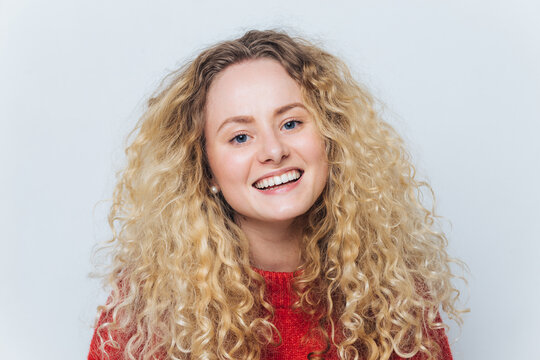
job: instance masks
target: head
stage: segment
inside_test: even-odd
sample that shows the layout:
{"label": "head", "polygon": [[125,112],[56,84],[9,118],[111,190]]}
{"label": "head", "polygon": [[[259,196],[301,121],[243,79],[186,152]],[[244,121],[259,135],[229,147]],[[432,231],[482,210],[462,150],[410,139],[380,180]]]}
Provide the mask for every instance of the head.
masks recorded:
{"label": "head", "polygon": [[[160,138],[167,142],[168,156],[176,146],[182,157],[176,157],[179,172],[189,174],[197,188],[190,191],[215,200],[232,219],[237,214],[267,221],[287,221],[305,213],[317,202],[331,177],[328,168],[342,162],[337,150],[351,132],[351,126],[341,114],[347,111],[347,95],[339,91],[343,83],[342,74],[346,70],[338,59],[301,39],[295,39],[283,33],[272,31],[251,31],[238,39],[221,43],[206,50],[184,68],[168,88],[151,101],[151,106],[161,109],[176,107],[164,123],[154,125],[162,132]],[[282,175],[291,178],[291,184],[274,189],[262,188],[266,181]]]}
{"label": "head", "polygon": [[212,176],[212,182],[222,193],[225,200],[234,209],[238,223],[268,223],[274,226],[278,223],[289,224],[308,211],[319,197],[327,182],[328,168],[324,142],[313,117],[304,105],[300,87],[287,73],[281,64],[274,60],[262,58],[244,61],[231,65],[220,73],[213,82],[207,96],[205,116],[205,151]]}

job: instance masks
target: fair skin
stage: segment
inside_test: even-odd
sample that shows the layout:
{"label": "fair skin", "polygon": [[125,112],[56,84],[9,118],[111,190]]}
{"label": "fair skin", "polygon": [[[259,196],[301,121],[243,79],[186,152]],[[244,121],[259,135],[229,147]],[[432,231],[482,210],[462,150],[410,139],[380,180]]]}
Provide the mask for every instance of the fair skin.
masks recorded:
{"label": "fair skin", "polygon": [[236,212],[236,221],[245,233],[250,245],[250,253],[254,266],[264,270],[290,272],[300,265],[300,242],[302,231],[302,217],[322,193],[328,177],[328,163],[326,157],[324,142],[317,129],[313,117],[304,106],[300,87],[274,59],[259,59],[241,62],[228,67],[216,76],[210,87],[206,101],[205,145],[214,183],[222,193],[225,199]]}

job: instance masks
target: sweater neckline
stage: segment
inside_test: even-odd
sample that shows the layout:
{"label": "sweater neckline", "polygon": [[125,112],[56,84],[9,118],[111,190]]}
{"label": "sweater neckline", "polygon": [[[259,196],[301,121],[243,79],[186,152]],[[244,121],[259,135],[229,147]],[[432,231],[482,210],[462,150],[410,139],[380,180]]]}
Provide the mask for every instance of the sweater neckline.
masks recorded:
{"label": "sweater neckline", "polygon": [[284,308],[290,308],[295,300],[296,296],[292,291],[291,285],[294,278],[298,275],[298,271],[292,272],[280,272],[268,271],[256,268],[252,266],[253,270],[262,275],[265,280],[266,286],[265,299],[272,304],[275,309]]}

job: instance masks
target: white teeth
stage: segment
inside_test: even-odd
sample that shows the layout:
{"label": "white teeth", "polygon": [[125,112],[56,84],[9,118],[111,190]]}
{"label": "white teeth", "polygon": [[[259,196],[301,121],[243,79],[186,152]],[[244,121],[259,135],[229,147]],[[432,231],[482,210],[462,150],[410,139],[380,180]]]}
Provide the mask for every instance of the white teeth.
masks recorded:
{"label": "white teeth", "polygon": [[300,178],[301,174],[298,170],[293,170],[278,176],[272,176],[259,181],[253,185],[259,189],[263,189],[268,187],[275,186],[289,182]]}

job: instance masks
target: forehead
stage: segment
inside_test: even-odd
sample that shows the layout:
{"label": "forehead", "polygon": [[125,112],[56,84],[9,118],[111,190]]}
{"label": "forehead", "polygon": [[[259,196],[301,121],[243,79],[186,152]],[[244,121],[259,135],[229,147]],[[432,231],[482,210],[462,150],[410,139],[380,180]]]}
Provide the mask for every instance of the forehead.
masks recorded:
{"label": "forehead", "polygon": [[207,121],[221,121],[227,117],[240,115],[253,116],[267,112],[292,102],[303,102],[300,87],[288,74],[281,64],[272,59],[257,59],[243,62],[229,66],[216,76],[210,87],[207,97],[206,106],[206,113]]}

